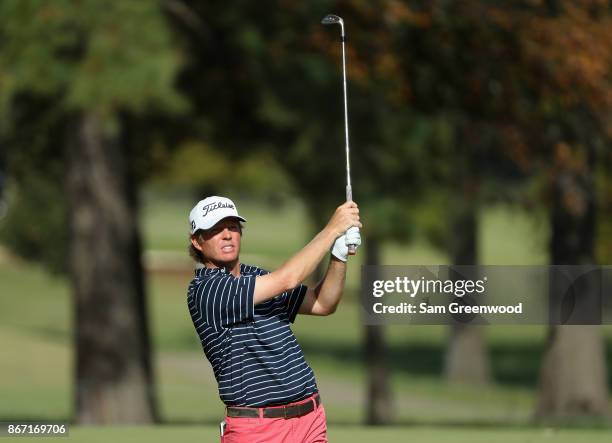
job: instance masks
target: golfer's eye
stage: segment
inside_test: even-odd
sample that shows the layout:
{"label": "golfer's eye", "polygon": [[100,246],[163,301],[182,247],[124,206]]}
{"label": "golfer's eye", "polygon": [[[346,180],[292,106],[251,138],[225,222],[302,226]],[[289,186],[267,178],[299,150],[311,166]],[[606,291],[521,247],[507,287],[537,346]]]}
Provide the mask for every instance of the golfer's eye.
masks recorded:
{"label": "golfer's eye", "polygon": [[229,226],[217,227],[210,229],[210,232],[212,236],[216,235],[222,232],[226,229],[227,229],[231,232],[240,232],[240,228],[239,225],[227,225]]}

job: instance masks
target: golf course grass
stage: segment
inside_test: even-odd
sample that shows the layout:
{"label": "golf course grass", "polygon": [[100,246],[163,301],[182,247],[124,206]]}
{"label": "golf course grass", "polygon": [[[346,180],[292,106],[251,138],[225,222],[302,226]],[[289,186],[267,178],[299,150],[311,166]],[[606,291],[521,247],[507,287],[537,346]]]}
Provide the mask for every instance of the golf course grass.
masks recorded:
{"label": "golf course grass", "polygon": [[[564,428],[535,426],[532,422],[538,371],[546,333],[545,326],[503,326],[483,327],[491,357],[493,384],[477,388],[449,385],[441,379],[448,328],[441,326],[392,326],[385,329],[390,355],[394,427],[362,427],[366,397],[366,375],[361,344],[363,333],[357,302],[360,256],[349,266],[348,289],[338,311],[330,318],[299,316],[293,328],[317,377],[328,417],[331,442],[539,442],[612,441],[612,430],[603,424]],[[193,202],[186,198],[148,199],[144,208],[143,225],[149,260],[147,279],[159,408],[163,425],[142,427],[71,427],[70,440],[88,442],[218,441],[217,422],[222,418],[223,410],[209,364],[204,358],[186,308],[185,293],[190,277],[190,262],[185,262],[187,231],[186,216]],[[5,251],[0,253],[0,281],[3,287],[0,302],[0,347],[3,351],[0,367],[0,421],[23,420],[71,421],[72,413],[72,367],[70,290],[66,279],[50,275],[40,268],[17,259]],[[312,229],[305,221],[305,209],[295,202],[271,211],[256,202],[238,202],[240,210],[249,220],[244,233],[243,260],[273,268],[308,241]],[[511,208],[494,207],[482,212],[480,237],[482,262],[493,264],[545,264],[545,234],[531,218]],[[409,245],[385,245],[383,262],[391,264],[445,263],[447,258],[420,239]],[[606,326],[608,366],[612,367],[612,330]]]}

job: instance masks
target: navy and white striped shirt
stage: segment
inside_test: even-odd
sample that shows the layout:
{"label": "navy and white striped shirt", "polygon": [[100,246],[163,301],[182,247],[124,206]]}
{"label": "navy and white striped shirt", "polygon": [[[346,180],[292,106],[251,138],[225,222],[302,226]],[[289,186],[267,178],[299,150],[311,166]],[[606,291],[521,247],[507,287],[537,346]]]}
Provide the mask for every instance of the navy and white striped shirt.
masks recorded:
{"label": "navy and white striped shirt", "polygon": [[227,406],[243,406],[258,407],[284,404],[305,399],[318,391],[313,372],[305,360],[301,349],[290,327],[297,314],[306,292],[304,284],[255,306],[254,301],[255,277],[269,273],[258,267],[240,264],[240,277],[235,277],[224,268],[204,268],[196,270],[195,277],[189,286],[187,300],[190,313],[205,354],[212,366],[218,385],[220,398]]}

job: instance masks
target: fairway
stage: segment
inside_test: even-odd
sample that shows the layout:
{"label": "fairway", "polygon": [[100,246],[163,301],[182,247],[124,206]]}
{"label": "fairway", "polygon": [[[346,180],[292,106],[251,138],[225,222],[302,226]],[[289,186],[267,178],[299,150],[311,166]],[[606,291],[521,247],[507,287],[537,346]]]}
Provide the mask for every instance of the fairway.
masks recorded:
{"label": "fairway", "polygon": [[[490,351],[495,384],[475,389],[447,384],[442,379],[444,351],[448,330],[443,326],[395,326],[384,329],[389,349],[395,427],[363,428],[367,378],[361,346],[363,332],[358,305],[359,256],[357,262],[350,265],[348,290],[340,307],[332,318],[301,316],[292,327],[316,376],[327,412],[332,442],[525,442],[545,441],[568,442],[584,439],[595,442],[612,440],[611,430],[531,428],[531,420],[535,399],[535,385],[547,329],[542,326],[519,327],[501,326],[483,328]],[[0,420],[69,420],[72,415],[72,387],[71,312],[69,288],[66,279],[51,276],[39,268],[5,255],[0,260],[0,276],[5,296],[0,299],[0,345],[4,350],[0,388]],[[154,427],[72,428],[70,441],[97,442],[217,441],[217,423],[224,414],[210,366],[204,358],[185,305],[185,290],[191,274],[190,264],[180,260],[177,265],[150,269],[148,277],[151,322],[159,409],[164,425]],[[242,205],[249,220],[245,236],[245,257],[274,267],[306,241],[310,229],[303,221],[303,207],[288,203],[276,217],[255,204]],[[483,252],[489,262],[520,261],[521,250],[511,238],[534,238],[539,236],[529,218],[502,208],[491,208],[482,215]],[[185,255],[186,223],[181,208],[189,205],[184,200],[157,200],[145,206],[145,229],[148,252],[171,258]],[[445,257],[422,241],[406,245],[385,245],[384,252],[385,262],[397,264],[445,262]],[[504,241],[508,256],[497,255],[492,243]],[[544,255],[526,251],[533,261],[541,260]],[[608,337],[607,355],[610,359],[612,351]],[[611,328],[605,327],[606,335],[611,338]],[[264,237],[263,232],[274,232],[274,236]]]}

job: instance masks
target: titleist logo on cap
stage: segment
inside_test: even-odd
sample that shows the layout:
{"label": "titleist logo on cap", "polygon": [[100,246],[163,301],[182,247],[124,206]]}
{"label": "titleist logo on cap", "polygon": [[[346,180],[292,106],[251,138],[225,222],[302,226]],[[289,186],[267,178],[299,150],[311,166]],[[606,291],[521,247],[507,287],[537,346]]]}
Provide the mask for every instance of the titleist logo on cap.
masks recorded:
{"label": "titleist logo on cap", "polygon": [[234,209],[235,209],[235,206],[231,204],[227,203],[219,202],[214,202],[203,206],[202,209],[203,213],[202,214],[203,217],[207,215],[208,213],[217,209],[225,208]]}

